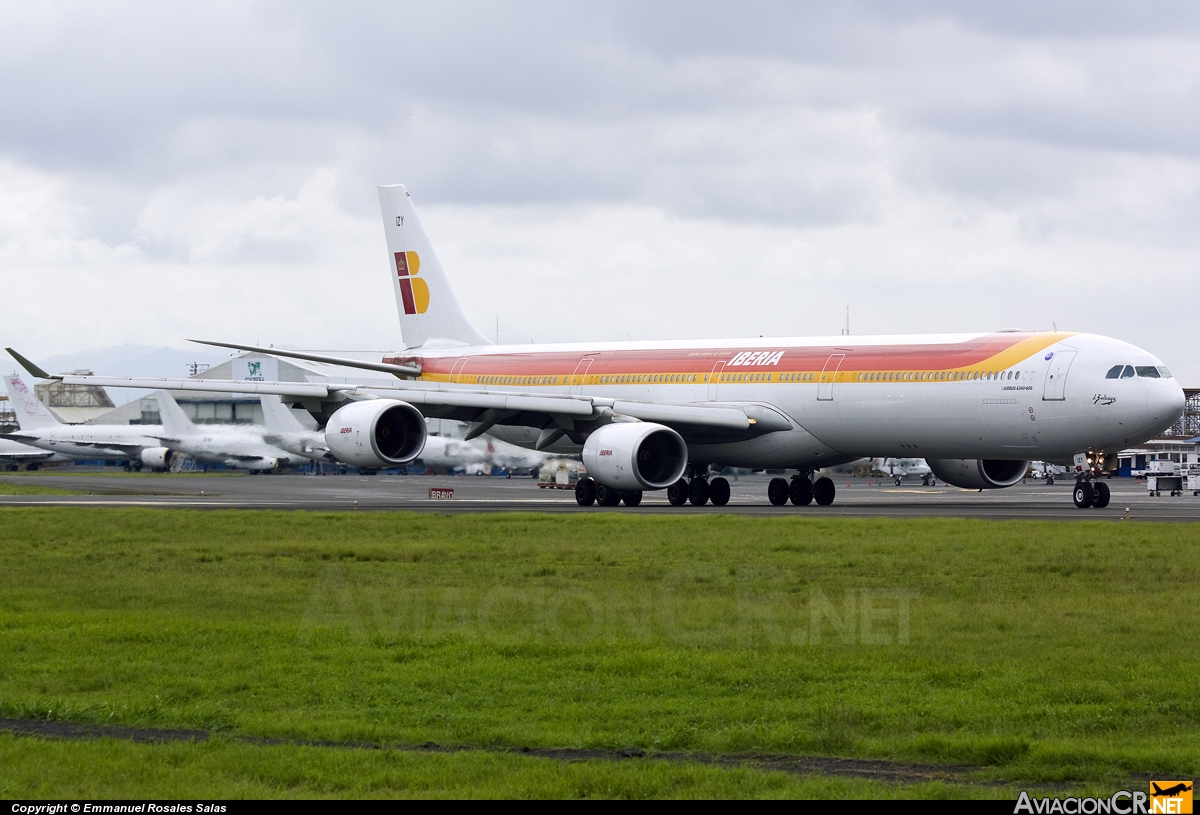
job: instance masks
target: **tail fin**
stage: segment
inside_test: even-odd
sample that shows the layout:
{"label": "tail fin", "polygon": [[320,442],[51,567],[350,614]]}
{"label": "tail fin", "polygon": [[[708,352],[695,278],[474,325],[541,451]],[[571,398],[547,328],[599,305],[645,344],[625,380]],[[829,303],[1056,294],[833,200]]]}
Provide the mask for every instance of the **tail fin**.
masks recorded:
{"label": "tail fin", "polygon": [[270,432],[279,433],[291,433],[309,430],[295,413],[284,404],[279,396],[271,395],[260,395],[260,403],[262,408],[265,428]]}
{"label": "tail fin", "polygon": [[7,393],[14,409],[19,427],[23,430],[39,429],[57,426],[61,423],[25,384],[17,375],[4,377]]}
{"label": "tail fin", "polygon": [[160,417],[164,432],[168,436],[178,438],[185,437],[195,432],[195,426],[170,394],[161,390],[155,392],[159,406]]}
{"label": "tail fin", "polygon": [[486,345],[491,343],[473,327],[463,312],[420,221],[407,191],[403,185],[378,187],[389,256],[389,267],[396,298],[403,342],[410,348],[424,345],[439,346]]}

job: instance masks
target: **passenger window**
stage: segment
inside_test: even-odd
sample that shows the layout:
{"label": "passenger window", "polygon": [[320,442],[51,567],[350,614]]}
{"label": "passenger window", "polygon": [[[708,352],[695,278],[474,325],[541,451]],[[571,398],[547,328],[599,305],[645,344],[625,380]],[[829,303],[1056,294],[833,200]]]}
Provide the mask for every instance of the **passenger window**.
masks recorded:
{"label": "passenger window", "polygon": [[1154,366],[1136,366],[1136,372],[1139,377],[1154,378],[1161,378],[1158,369]]}

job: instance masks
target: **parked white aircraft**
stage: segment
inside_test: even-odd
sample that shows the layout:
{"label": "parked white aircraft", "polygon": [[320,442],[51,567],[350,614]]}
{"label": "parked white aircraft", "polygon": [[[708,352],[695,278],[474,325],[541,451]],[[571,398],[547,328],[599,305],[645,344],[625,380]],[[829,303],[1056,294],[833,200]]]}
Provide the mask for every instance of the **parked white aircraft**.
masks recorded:
{"label": "parked white aircraft", "polygon": [[904,477],[921,477],[923,486],[929,486],[936,483],[936,478],[931,469],[924,459],[914,458],[886,458],[880,468],[882,471],[887,473],[893,478],[896,485],[901,485]]}
{"label": "parked white aircraft", "polygon": [[73,460],[90,459],[111,459],[128,461],[127,468],[141,469],[145,465],[159,470],[169,467],[173,453],[158,439],[159,426],[125,425],[66,425],[61,423],[40,401],[18,376],[5,376],[4,380],[10,401],[16,414],[19,430],[2,437]]}
{"label": "parked white aircraft", "polygon": [[70,457],[6,439],[0,439],[0,469],[15,471],[21,469],[23,464],[27,470],[38,470],[42,464],[68,462],[74,460]]}
{"label": "parked white aircraft", "polygon": [[323,422],[332,453],[359,466],[394,466],[417,458],[426,440],[425,416],[470,422],[469,439],[488,432],[509,442],[544,450],[581,453],[589,475],[576,489],[579,504],[637,504],[644,490],[666,488],[672,504],[726,503],[730,490],[725,478],[708,478],[713,467],[794,468],[793,479],[773,478],[767,492],[772,504],[832,504],[836,493],[832,479],[811,477],[821,467],[864,457],[923,457],[941,480],[965,488],[997,488],[1019,483],[1031,458],[1074,465],[1078,479],[1073,498],[1079,507],[1107,505],[1108,486],[1092,479],[1111,453],[1157,435],[1183,413],[1184,392],[1157,358],[1137,347],[1108,337],[1080,333],[1006,331],[977,334],[749,339],[494,346],[472,326],[461,309],[404,186],[380,187],[390,277],[397,302],[404,350],[377,355],[380,362],[227,343],[214,345],[396,374],[395,385],[132,379],[64,376],[62,381],[132,387],[160,387],[282,394],[300,402]]}
{"label": "parked white aircraft", "polygon": [[333,462],[337,459],[331,454],[323,432],[305,426],[295,414],[276,395],[264,395],[259,398],[263,412],[265,431],[262,435],[262,440],[296,457],[321,462]]}
{"label": "parked white aircraft", "polygon": [[507,471],[522,470],[537,470],[546,462],[557,457],[557,455],[524,448],[498,440],[489,439],[486,446],[487,459],[492,467]]}
{"label": "parked white aircraft", "polygon": [[267,431],[263,427],[243,425],[195,425],[169,393],[158,391],[157,396],[162,424],[161,442],[201,463],[221,463],[233,469],[242,469],[258,472],[270,472],[299,461],[305,457],[290,453],[264,440]]}
{"label": "parked white aircraft", "polygon": [[521,470],[534,470],[554,456],[549,454],[517,447],[499,440],[478,438],[470,440],[449,436],[428,436],[418,461],[430,466],[464,470],[469,474],[488,474],[497,469],[508,471]]}
{"label": "parked white aircraft", "polygon": [[418,458],[421,463],[434,468],[442,467],[452,469],[462,468],[469,474],[482,474],[490,471],[485,447],[479,443],[449,436],[428,436]]}

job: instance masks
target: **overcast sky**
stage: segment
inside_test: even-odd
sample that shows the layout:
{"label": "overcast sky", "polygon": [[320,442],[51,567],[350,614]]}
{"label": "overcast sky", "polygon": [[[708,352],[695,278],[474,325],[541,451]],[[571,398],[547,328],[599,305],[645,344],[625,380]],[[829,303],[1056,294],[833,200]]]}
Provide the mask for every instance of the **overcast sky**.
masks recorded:
{"label": "overcast sky", "polygon": [[1189,386],[1200,384],[1193,338],[1200,281],[1200,7],[1196,2],[624,3],[301,3],[0,4],[0,339],[36,358],[121,343],[183,347],[189,335],[315,348],[384,349],[400,347],[375,184],[406,183],[470,317],[485,334],[507,342],[826,334],[842,329],[847,304],[854,334],[1060,328],[1108,333],[1157,353]]}

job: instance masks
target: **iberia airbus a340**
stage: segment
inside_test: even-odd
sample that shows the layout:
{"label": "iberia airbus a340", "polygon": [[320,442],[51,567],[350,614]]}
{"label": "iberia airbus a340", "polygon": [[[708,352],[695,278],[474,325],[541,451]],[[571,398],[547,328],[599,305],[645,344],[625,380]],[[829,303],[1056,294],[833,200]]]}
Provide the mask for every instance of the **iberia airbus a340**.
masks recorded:
{"label": "iberia airbus a340", "polygon": [[487,433],[514,444],[553,452],[581,453],[590,477],[580,481],[575,495],[581,505],[637,505],[644,490],[666,489],[671,504],[723,504],[729,499],[729,483],[710,474],[725,466],[793,469],[793,478],[771,480],[767,496],[772,504],[832,504],[836,494],[832,480],[814,476],[817,469],[863,457],[925,458],[938,479],[963,488],[1003,488],[1021,481],[1031,459],[1072,465],[1076,474],[1075,503],[1081,507],[1107,505],[1108,487],[1092,477],[1111,464],[1113,452],[1156,436],[1181,416],[1185,394],[1158,358],[1117,339],[1083,333],[1003,331],[983,334],[807,337],[503,346],[490,344],[467,320],[403,185],[379,187],[391,281],[398,308],[404,350],[370,355],[297,352],[228,343],[209,344],[390,374],[394,380],[288,382],[160,380],[64,376],[63,381],[118,386],[279,394],[323,422],[330,452],[347,463],[372,469],[400,465],[419,457],[426,438],[426,417],[449,418],[469,423],[468,439]]}

